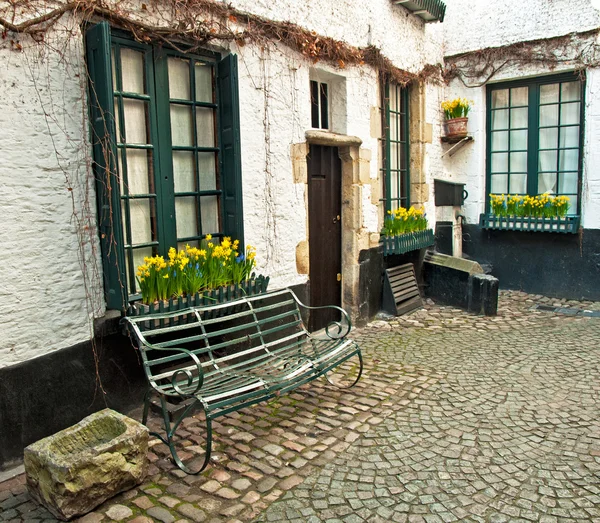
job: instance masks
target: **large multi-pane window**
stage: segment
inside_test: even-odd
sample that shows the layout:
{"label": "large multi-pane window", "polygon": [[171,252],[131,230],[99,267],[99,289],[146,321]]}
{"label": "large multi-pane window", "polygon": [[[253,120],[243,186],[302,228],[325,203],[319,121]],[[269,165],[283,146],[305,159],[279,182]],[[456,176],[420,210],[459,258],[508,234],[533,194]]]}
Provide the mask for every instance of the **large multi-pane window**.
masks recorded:
{"label": "large multi-pane window", "polygon": [[[88,61],[96,170],[99,187],[101,226],[109,232],[100,235],[105,239],[103,249],[108,265],[104,274],[114,295],[122,297],[112,302],[122,307],[123,302],[137,297],[136,269],[147,255],[166,254],[169,248],[196,244],[208,233],[217,239],[228,233],[241,239],[241,200],[239,188],[239,135],[235,137],[232,92],[232,59],[220,61],[217,55],[183,54],[157,46],[141,44],[124,37],[112,35],[105,23],[90,29],[88,36]],[[237,158],[223,152],[233,153],[237,140]]]}
{"label": "large multi-pane window", "polygon": [[534,195],[545,193],[568,196],[570,200],[570,214],[578,214],[581,149],[583,81],[573,75],[562,75],[488,86],[488,193]]}
{"label": "large multi-pane window", "polygon": [[408,128],[408,93],[406,88],[394,83],[386,83],[385,90],[385,124],[383,146],[383,153],[384,159],[383,163],[385,186],[386,211],[409,206],[409,151]]}

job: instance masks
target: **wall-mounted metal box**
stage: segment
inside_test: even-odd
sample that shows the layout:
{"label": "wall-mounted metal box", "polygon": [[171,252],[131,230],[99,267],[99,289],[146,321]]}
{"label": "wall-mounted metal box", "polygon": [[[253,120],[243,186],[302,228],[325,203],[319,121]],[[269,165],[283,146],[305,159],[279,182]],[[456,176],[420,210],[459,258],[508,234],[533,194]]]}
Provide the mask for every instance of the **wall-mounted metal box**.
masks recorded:
{"label": "wall-mounted metal box", "polygon": [[465,200],[468,196],[464,183],[457,183],[435,179],[434,182],[435,206],[462,206]]}

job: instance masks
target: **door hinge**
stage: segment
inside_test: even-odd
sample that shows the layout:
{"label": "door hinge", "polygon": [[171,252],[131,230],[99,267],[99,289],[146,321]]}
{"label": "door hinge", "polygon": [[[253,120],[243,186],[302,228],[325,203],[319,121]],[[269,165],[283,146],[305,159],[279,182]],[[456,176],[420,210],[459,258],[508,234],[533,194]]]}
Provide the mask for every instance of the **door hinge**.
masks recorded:
{"label": "door hinge", "polygon": [[340,282],[342,278],[342,277],[341,273],[337,273],[337,278],[336,278],[338,282]]}

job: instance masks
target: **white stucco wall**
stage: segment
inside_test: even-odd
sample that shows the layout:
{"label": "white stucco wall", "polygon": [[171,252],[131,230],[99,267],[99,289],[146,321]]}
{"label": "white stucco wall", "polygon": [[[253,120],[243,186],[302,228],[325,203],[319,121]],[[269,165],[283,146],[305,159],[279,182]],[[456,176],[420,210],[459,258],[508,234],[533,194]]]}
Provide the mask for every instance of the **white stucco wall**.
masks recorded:
{"label": "white stucco wall", "polygon": [[[0,231],[0,367],[16,363],[84,341],[90,337],[89,315],[102,313],[104,305],[100,295],[99,279],[92,276],[97,270],[97,234],[93,220],[95,213],[95,195],[86,175],[88,157],[85,91],[82,87],[82,41],[75,23],[67,17],[54,33],[48,35],[48,43],[58,51],[50,53],[23,37],[23,52],[11,51],[8,39],[0,43],[0,209],[2,225]],[[66,36],[67,28],[75,33],[75,38]]]}
{"label": "white stucco wall", "polygon": [[[66,15],[54,31],[47,36],[48,45],[38,46],[22,35],[23,53],[10,48],[10,39],[0,41],[0,148],[3,157],[0,167],[0,202],[3,220],[0,236],[0,367],[9,366],[91,339],[93,317],[103,315],[102,280],[95,215],[96,197],[89,173],[90,152],[86,114],[83,37],[77,21]],[[371,133],[372,108],[379,104],[377,72],[368,66],[339,69],[310,61],[283,46],[231,46],[239,57],[245,240],[258,248],[259,271],[271,275],[273,288],[305,282],[307,276],[296,273],[296,245],[307,237],[305,184],[294,184],[289,146],[305,141],[304,132],[310,128],[309,79],[311,69],[337,75],[345,83],[345,98],[339,112],[345,119],[337,128],[362,139],[362,147],[371,151],[371,179],[379,176],[379,141]],[[441,62],[443,37],[440,24],[426,26],[402,7],[385,0],[362,4],[347,0],[317,0],[270,2],[233,1],[233,6],[276,20],[288,20],[313,31],[360,46],[376,45],[398,66],[416,72],[426,63]],[[372,201],[368,185],[362,191],[363,228],[376,233],[379,229],[377,202]],[[436,111],[428,111],[428,118],[440,118]],[[149,23],[151,14],[137,9]]]}
{"label": "white stucco wall", "polygon": [[575,32],[581,32],[594,29],[600,26],[600,11],[593,6],[591,0],[445,0],[447,7],[445,20],[443,25],[446,38],[446,56],[489,47],[495,47],[518,42],[563,35]]}
{"label": "white stucco wall", "polygon": [[[568,33],[586,31],[600,26],[600,10],[593,7],[590,0],[534,0],[527,4],[527,14],[523,12],[523,3],[516,0],[502,0],[494,3],[494,9],[490,9],[490,2],[458,0],[448,0],[447,18],[444,24],[446,56],[474,49],[503,45],[515,42],[563,35]],[[444,90],[443,99],[466,98],[475,102],[469,117],[469,132],[475,139],[451,157],[446,155],[443,160],[442,178],[466,184],[469,195],[464,207],[468,223],[478,223],[480,214],[484,209],[488,197],[486,187],[486,86],[468,88],[459,80],[454,80]],[[582,224],[584,228],[600,228],[600,155],[596,150],[600,132],[600,69],[587,69],[583,162]],[[491,82],[508,81],[523,78],[572,71],[575,65],[567,63],[563,66],[553,67],[543,64],[507,67],[494,76]],[[471,78],[471,85],[476,85],[486,78]],[[448,219],[441,209],[437,209],[438,219]],[[460,27],[468,27],[471,31],[459,31]]]}

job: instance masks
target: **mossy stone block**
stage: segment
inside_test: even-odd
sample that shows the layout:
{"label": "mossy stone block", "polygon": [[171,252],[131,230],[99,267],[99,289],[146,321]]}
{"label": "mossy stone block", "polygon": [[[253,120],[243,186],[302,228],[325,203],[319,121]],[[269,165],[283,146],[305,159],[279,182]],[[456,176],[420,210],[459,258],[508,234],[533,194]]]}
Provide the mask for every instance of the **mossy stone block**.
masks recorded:
{"label": "mossy stone block", "polygon": [[110,409],[104,409],[85,418],[77,424],[28,446],[24,452],[24,460],[27,484],[31,496],[43,505],[59,519],[66,520],[88,513],[106,500],[123,491],[128,490],[141,483],[146,475],[148,467],[147,455],[149,434],[147,428],[140,423]]}

